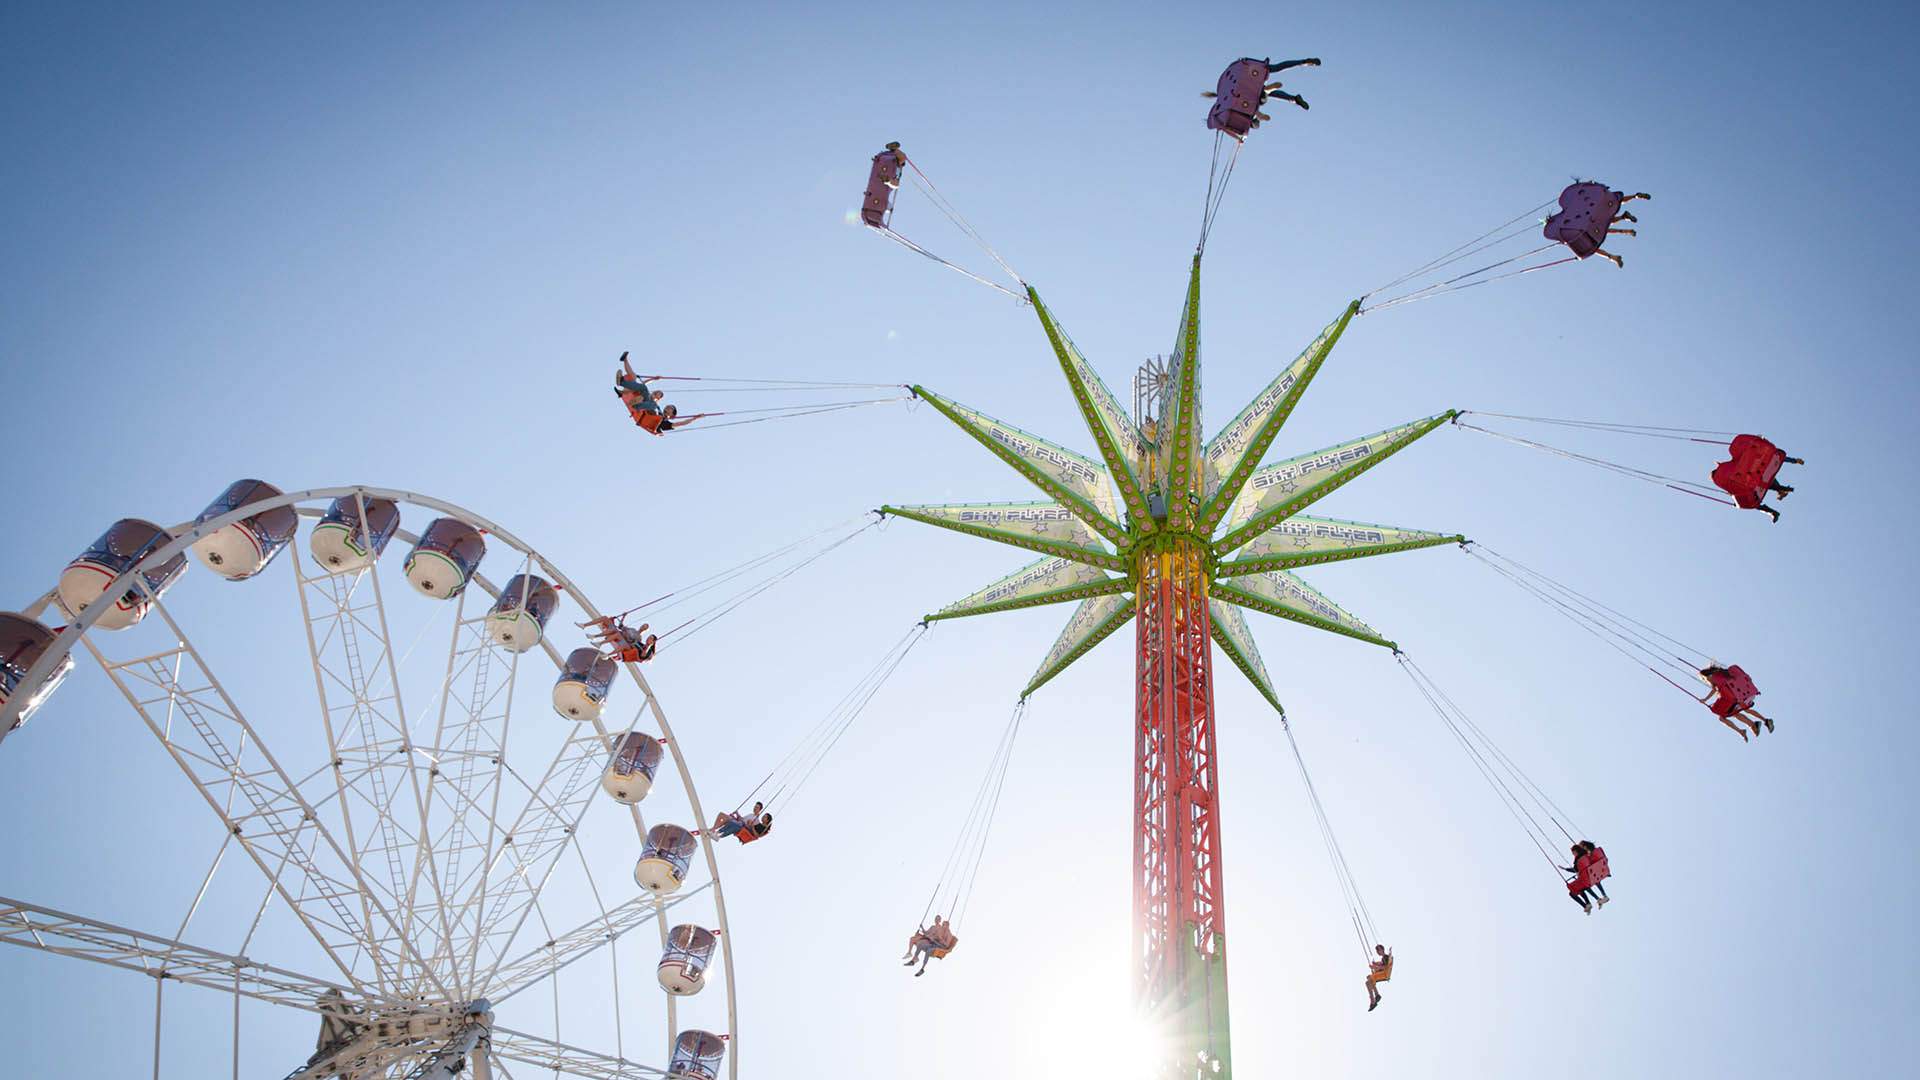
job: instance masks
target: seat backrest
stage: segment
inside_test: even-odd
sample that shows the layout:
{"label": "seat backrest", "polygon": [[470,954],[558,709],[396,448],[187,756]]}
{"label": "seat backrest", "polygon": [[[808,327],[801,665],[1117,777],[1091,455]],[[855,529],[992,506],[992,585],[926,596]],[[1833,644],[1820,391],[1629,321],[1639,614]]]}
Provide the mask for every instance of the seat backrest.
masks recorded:
{"label": "seat backrest", "polygon": [[1238,136],[1246,135],[1259,109],[1261,95],[1269,69],[1260,61],[1244,58],[1228,66],[1222,73],[1217,84],[1215,101],[1209,112],[1209,127],[1227,131]]}
{"label": "seat backrest", "polygon": [[1593,182],[1570,184],[1559,196],[1560,211],[1548,219],[1542,234],[1548,239],[1567,244],[1576,255],[1583,258],[1592,254],[1603,245],[1609,225],[1619,206],[1619,196],[1608,189],[1606,185]]}
{"label": "seat backrest", "polygon": [[1727,670],[1727,693],[1741,703],[1742,707],[1750,706],[1759,694],[1757,687],[1749,675],[1738,665],[1732,665]]}

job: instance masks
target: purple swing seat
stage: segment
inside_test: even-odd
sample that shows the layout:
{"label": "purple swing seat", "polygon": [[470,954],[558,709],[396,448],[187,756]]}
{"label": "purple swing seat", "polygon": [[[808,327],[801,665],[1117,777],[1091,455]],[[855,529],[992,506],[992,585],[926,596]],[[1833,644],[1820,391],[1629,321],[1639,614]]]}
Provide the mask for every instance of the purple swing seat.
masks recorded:
{"label": "purple swing seat", "polygon": [[1564,244],[1579,258],[1584,259],[1594,254],[1602,247],[1614,217],[1618,214],[1623,198],[1623,194],[1597,182],[1580,182],[1567,186],[1559,196],[1560,212],[1547,219],[1542,233],[1546,239]]}
{"label": "purple swing seat", "polygon": [[1259,123],[1259,113],[1266,81],[1272,71],[1263,60],[1243,58],[1229,65],[1222,73],[1217,84],[1216,97],[1207,117],[1207,127],[1212,130],[1219,130],[1243,140]]}
{"label": "purple swing seat", "polygon": [[879,229],[888,228],[895,195],[899,185],[902,166],[905,160],[898,143],[891,143],[873,158],[869,178],[864,195],[861,219],[865,225]]}

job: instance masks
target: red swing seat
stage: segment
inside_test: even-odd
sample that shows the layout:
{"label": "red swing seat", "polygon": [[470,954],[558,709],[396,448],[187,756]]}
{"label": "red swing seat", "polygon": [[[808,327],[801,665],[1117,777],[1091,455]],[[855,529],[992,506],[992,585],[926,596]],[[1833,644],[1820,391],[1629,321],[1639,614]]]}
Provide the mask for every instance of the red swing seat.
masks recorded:
{"label": "red swing seat", "polygon": [[1576,895],[1592,887],[1598,882],[1610,877],[1610,869],[1604,849],[1597,847],[1591,852],[1578,857],[1575,862],[1575,876],[1567,885],[1569,893]]}
{"label": "red swing seat", "polygon": [[1724,719],[1735,712],[1751,709],[1760,693],[1750,676],[1738,665],[1733,665],[1714,675],[1706,676],[1715,693],[1708,706],[1715,715]]}
{"label": "red swing seat", "polygon": [[1754,509],[1758,507],[1785,461],[1785,453],[1764,437],[1741,433],[1729,443],[1730,458],[1716,466],[1711,475],[1715,485],[1732,496],[1742,509]]}

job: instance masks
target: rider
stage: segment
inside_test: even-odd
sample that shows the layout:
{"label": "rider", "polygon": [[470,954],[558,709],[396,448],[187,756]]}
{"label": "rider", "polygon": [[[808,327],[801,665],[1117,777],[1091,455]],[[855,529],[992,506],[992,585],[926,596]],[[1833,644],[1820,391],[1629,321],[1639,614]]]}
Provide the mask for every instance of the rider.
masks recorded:
{"label": "rider", "polygon": [[629,361],[629,353],[623,352],[620,362],[624,371],[616,372],[615,381],[616,393],[636,417],[642,412],[658,414],[661,410],[660,400],[665,396],[662,391],[652,390],[645,379],[637,376]]}
{"label": "rider", "polygon": [[1366,978],[1365,983],[1369,998],[1368,1012],[1373,1011],[1380,1004],[1381,996],[1377,988],[1377,983],[1390,980],[1393,964],[1392,952],[1383,945],[1376,944],[1375,951],[1377,958],[1369,962],[1370,973]]}
{"label": "rider", "polygon": [[736,810],[724,813],[715,828],[715,833],[720,839],[732,836],[748,827],[749,820],[758,819],[764,810],[764,804],[757,801],[749,814],[744,816]]}
{"label": "rider", "polygon": [[[935,946],[927,928],[922,925],[910,936],[907,952],[903,954],[904,966],[910,966],[930,955]],[[936,916],[936,923],[940,916]]]}
{"label": "rider", "polygon": [[635,410],[633,414],[636,424],[651,434],[662,435],[711,414],[701,413],[680,417],[676,405],[665,405],[659,412],[650,412]]}
{"label": "rider", "polygon": [[[739,837],[741,843],[747,843],[767,835],[771,831],[773,820],[772,816],[770,812],[759,814],[758,820],[744,826]],[[756,813],[760,806],[756,803]]]}
{"label": "rider", "polygon": [[657,653],[657,635],[651,634],[642,639],[636,633],[627,638],[625,646],[619,650],[617,656],[623,662],[640,664],[650,661]]}
{"label": "rider", "polygon": [[[1283,92],[1282,83],[1276,81],[1262,87],[1262,100],[1277,98],[1293,103],[1304,110],[1311,108],[1302,96]],[[1321,66],[1321,61],[1317,57],[1291,61],[1286,61],[1276,64],[1270,61],[1265,61],[1269,74],[1300,66]]]}
{"label": "rider", "polygon": [[1761,733],[1763,723],[1767,732],[1774,731],[1774,721],[1755,710],[1751,698],[1742,700],[1733,693],[1728,681],[1734,677],[1732,669],[1715,663],[1699,670],[1699,674],[1706,679],[1713,688],[1713,694],[1707,702],[1709,708],[1723,724],[1741,736],[1744,742],[1749,741],[1748,731],[1739,725],[1745,724],[1755,737]]}
{"label": "rider", "polygon": [[1591,915],[1595,909],[1592,884],[1576,889],[1572,887],[1586,874],[1586,864],[1590,857],[1591,848],[1583,842],[1577,842],[1570,846],[1573,866],[1557,867],[1563,872],[1575,876],[1575,882],[1569,884],[1569,896],[1582,907],[1586,914]]}
{"label": "rider", "polygon": [[951,924],[941,916],[936,915],[932,926],[919,929],[910,939],[904,966],[912,966],[917,958],[921,969],[915,972],[916,977],[923,975],[936,949],[944,953],[957,945],[957,936],[952,929]]}
{"label": "rider", "polygon": [[657,634],[646,634],[650,624],[644,623],[636,629],[617,624],[602,643],[612,647],[611,656],[616,660],[629,663],[643,663],[652,659],[657,651]]}
{"label": "rider", "polygon": [[[1600,877],[1596,875],[1592,882],[1592,888],[1597,894],[1596,907],[1602,907],[1610,901]],[[1578,844],[1579,849],[1585,853],[1591,861],[1597,850],[1597,846],[1591,840],[1580,840]]]}

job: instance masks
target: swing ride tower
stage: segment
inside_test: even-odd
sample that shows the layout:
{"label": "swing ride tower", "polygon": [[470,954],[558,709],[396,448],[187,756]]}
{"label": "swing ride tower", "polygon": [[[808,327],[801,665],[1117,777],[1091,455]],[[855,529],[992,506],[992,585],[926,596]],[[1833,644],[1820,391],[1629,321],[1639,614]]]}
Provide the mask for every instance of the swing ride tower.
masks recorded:
{"label": "swing ride tower", "polygon": [[932,621],[1076,602],[1066,626],[1020,695],[1023,700],[1129,622],[1136,623],[1131,980],[1158,1077],[1231,1077],[1221,814],[1212,658],[1215,645],[1285,720],[1285,715],[1242,613],[1248,609],[1387,648],[1394,644],[1292,573],[1305,566],[1460,542],[1457,535],[1304,515],[1304,510],[1455,416],[1451,410],[1267,465],[1261,461],[1360,306],[1351,303],[1223,429],[1202,442],[1199,318],[1201,255],[1195,253],[1173,354],[1141,371],[1130,417],[1030,286],[1026,291],[1100,455],[1096,461],[919,386],[915,393],[1049,496],[1042,502],[885,506],[881,512],[1026,549],[1041,558],[926,618]]}
{"label": "swing ride tower", "polygon": [[1135,556],[1136,605],[1136,693],[1132,960],[1136,997],[1156,1015],[1161,1038],[1169,1027],[1225,1068],[1228,1025],[1225,937],[1211,650],[1206,552],[1190,535],[1149,543]]}

